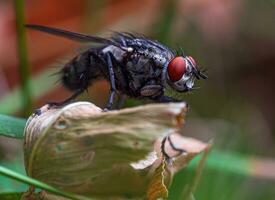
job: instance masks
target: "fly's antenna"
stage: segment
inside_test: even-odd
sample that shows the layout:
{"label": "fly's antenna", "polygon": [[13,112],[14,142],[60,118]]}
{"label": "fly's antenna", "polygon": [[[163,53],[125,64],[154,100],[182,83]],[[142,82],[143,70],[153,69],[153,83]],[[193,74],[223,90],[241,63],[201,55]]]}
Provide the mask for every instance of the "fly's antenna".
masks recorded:
{"label": "fly's antenna", "polygon": [[205,73],[204,74],[202,70],[193,70],[193,73],[195,77],[199,80],[202,78],[203,79],[207,79],[208,77]]}

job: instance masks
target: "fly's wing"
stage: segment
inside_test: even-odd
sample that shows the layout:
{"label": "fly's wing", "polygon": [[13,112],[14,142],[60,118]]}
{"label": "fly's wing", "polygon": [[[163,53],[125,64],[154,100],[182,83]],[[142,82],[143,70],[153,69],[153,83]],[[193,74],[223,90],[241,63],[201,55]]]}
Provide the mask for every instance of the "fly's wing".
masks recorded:
{"label": "fly's wing", "polygon": [[96,43],[109,45],[113,45],[117,46],[118,44],[114,42],[114,41],[99,37],[82,34],[59,29],[45,26],[29,24],[28,24],[24,26],[31,29],[43,32],[57,36],[69,39],[74,41],[81,42],[91,42]]}

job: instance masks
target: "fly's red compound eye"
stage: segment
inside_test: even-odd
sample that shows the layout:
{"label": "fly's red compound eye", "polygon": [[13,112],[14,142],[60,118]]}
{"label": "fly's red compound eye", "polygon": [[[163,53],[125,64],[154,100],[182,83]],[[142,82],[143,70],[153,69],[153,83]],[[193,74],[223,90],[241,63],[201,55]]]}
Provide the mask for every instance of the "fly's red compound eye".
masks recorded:
{"label": "fly's red compound eye", "polygon": [[189,60],[191,61],[194,66],[195,67],[196,67],[196,63],[194,59],[192,58],[194,57],[188,56]]}
{"label": "fly's red compound eye", "polygon": [[172,82],[176,82],[176,81],[180,80],[186,71],[186,62],[184,58],[182,57],[176,57],[170,61],[168,67],[168,74],[169,78]]}

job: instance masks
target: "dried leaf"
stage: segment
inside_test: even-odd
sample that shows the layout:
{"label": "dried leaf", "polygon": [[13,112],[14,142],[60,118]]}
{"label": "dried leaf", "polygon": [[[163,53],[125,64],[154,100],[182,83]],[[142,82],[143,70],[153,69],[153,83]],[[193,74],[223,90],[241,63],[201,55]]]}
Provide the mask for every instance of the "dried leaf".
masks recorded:
{"label": "dried leaf", "polygon": [[160,104],[155,104],[116,111],[103,113],[99,108],[90,103],[83,102],[79,102],[67,106],[61,109],[51,110],[46,110],[39,116],[34,116],[28,120],[28,124],[25,130],[25,162],[28,175],[65,191],[92,197],[112,198],[119,197],[142,197],[147,191],[148,185],[151,181],[151,166],[155,166],[156,159],[150,160],[147,168],[135,168],[133,164],[138,163],[146,158],[150,153],[154,151],[153,147],[156,140],[179,130],[184,121],[184,117],[186,110],[186,103]]}
{"label": "dried leaf", "polygon": [[150,200],[155,200],[161,198],[167,198],[168,196],[168,190],[165,184],[165,177],[166,163],[164,159],[163,159],[160,166],[156,169],[152,177],[151,176],[151,181],[149,184],[147,192],[147,199]]}
{"label": "dried leaf", "polygon": [[[165,143],[165,151],[169,156],[172,160],[172,164],[167,166],[172,174],[176,173],[176,172],[185,167],[189,162],[191,160],[198,154],[204,151],[208,148],[208,144],[200,141],[196,139],[182,136],[179,134],[171,134],[170,136],[170,140],[172,144],[171,146],[170,142],[167,140]],[[162,139],[159,139],[157,143],[155,148],[160,158],[162,154],[160,146],[161,146]],[[181,149],[183,152],[179,154],[179,151],[177,151],[173,149],[172,145],[177,148],[177,149]]]}
{"label": "dried leaf", "polygon": [[[207,154],[210,148],[210,145],[202,142],[198,140],[192,138],[184,137],[178,134],[171,134],[170,139],[165,141],[164,148],[165,152],[171,158],[170,162],[165,165],[165,170],[162,171],[164,175],[163,179],[165,184],[164,184],[166,188],[169,188],[171,182],[175,173],[182,169],[186,167],[191,160],[199,153],[204,152],[204,155],[208,155]],[[203,156],[203,158],[198,167],[196,175],[193,180],[194,182],[187,183],[186,187],[182,186],[184,189],[184,198],[180,198],[187,200],[186,196],[191,198],[192,194],[195,189],[200,176],[201,170],[202,172],[204,161],[205,163],[206,156]],[[161,146],[162,140],[160,139],[156,142],[155,149],[158,155],[158,160],[155,161],[152,167],[153,168],[157,166],[163,166],[159,162],[163,160],[163,156],[161,150]],[[158,190],[155,188],[151,188],[147,189],[150,191],[152,190],[156,192]],[[150,197],[155,197],[151,200],[156,200],[158,196],[156,194],[155,196],[151,195]],[[182,150],[181,154],[180,152],[172,148],[180,149]],[[162,188],[159,186],[160,190]]]}

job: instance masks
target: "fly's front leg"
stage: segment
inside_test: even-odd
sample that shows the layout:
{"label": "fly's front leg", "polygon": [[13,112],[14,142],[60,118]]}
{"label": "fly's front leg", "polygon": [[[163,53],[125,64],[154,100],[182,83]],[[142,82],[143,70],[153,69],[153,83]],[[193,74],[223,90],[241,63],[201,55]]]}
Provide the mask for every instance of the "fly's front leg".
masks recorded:
{"label": "fly's front leg", "polygon": [[140,92],[141,96],[148,97],[153,100],[157,102],[164,103],[175,102],[179,102],[179,101],[171,97],[167,96],[164,95],[163,89],[164,88],[160,85],[149,84],[140,89]]}
{"label": "fly's front leg", "polygon": [[109,110],[111,109],[113,105],[114,99],[116,93],[115,76],[113,68],[112,56],[110,52],[107,52],[106,54],[106,58],[107,62],[109,75],[110,83],[110,93],[107,105],[105,109],[105,110]]}

